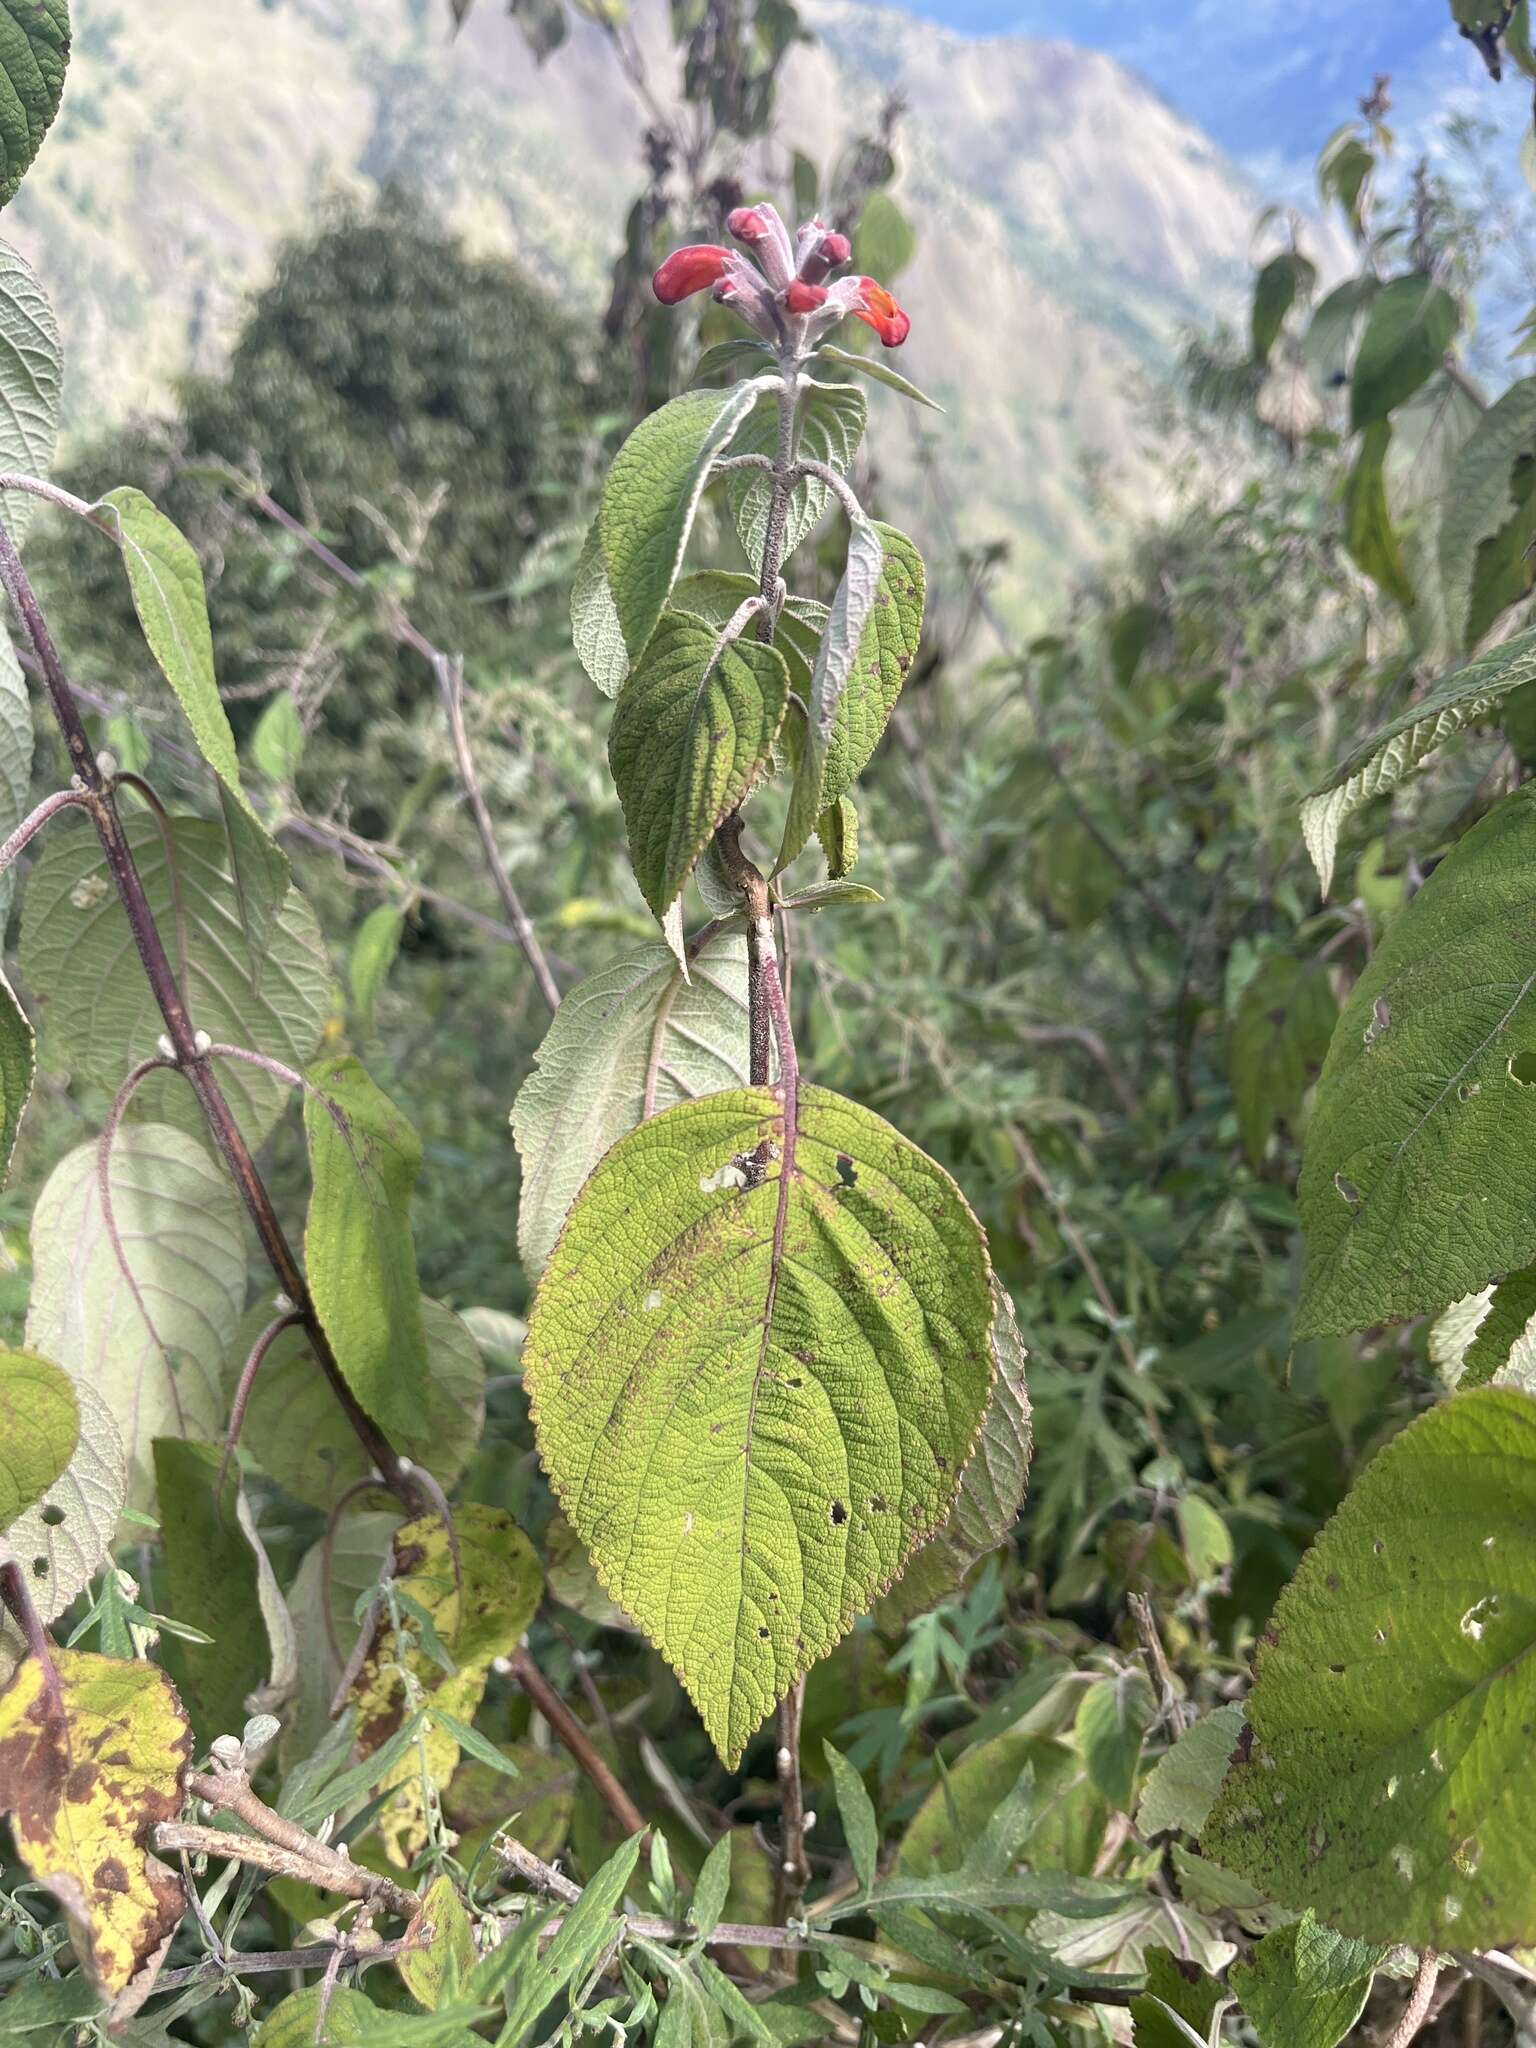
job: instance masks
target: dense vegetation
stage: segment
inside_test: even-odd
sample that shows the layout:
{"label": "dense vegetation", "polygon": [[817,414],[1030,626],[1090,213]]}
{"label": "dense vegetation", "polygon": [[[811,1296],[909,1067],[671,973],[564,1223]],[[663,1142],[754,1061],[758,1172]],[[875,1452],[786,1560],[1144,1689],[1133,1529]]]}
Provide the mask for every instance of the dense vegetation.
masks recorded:
{"label": "dense vegetation", "polygon": [[[406,193],[331,212],[286,253],[222,373],[185,384],[169,414],[53,458],[60,358],[42,282],[0,250],[0,567],[20,662],[0,665],[0,886],[16,896],[0,1008],[0,1151],[10,1154],[0,1411],[0,2034],[23,2041],[506,2043],[578,2040],[1240,2043],[1514,2039],[1530,2024],[1536,1897],[1528,1774],[1536,1427],[1529,766],[1536,762],[1536,377],[1489,397],[1465,365],[1491,235],[1451,182],[1395,160],[1383,81],[1319,157],[1320,196],[1356,261],[1289,216],[1265,220],[1246,329],[1198,336],[1156,407],[1169,506],[1111,550],[1051,634],[1014,645],[992,599],[1001,552],[913,542],[880,485],[879,439],[921,395],[894,368],[906,317],[882,285],[909,253],[889,133],[793,171],[794,243],[743,168],[745,144],[777,132],[776,68],[804,27],[782,0],[674,12],[684,98],[659,119],[599,333],[507,265],[472,257]],[[66,0],[0,0],[0,63],[27,118],[0,130],[0,196],[14,193],[60,101]],[[1454,4],[1491,71],[1534,72],[1525,9]],[[560,63],[561,0],[512,8],[535,53]],[[581,8],[632,62],[620,11]]]}

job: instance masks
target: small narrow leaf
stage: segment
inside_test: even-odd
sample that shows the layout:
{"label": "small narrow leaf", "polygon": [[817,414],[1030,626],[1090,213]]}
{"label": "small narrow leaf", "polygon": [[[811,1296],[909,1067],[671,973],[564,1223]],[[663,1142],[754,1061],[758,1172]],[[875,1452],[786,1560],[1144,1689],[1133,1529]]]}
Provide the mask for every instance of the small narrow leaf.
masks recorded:
{"label": "small narrow leaf", "polygon": [[817,833],[827,864],[828,881],[835,882],[844,880],[856,864],[858,855],[859,830],[857,811],[847,797],[840,797],[823,811],[817,819]]}
{"label": "small narrow leaf", "polygon": [[68,1375],[47,1359],[24,1352],[5,1350],[0,1351],[0,1540],[24,1511],[36,1505],[68,1468],[78,1443],[80,1418],[78,1396]]}
{"label": "small narrow leaf", "polygon": [[874,1806],[862,1777],[845,1756],[828,1741],[823,1746],[831,1774],[845,1837],[860,1888],[866,1893],[874,1883],[879,1849],[879,1828]]}
{"label": "small narrow leaf", "polygon": [[[643,1836],[637,1835],[622,1845],[584,1888],[581,1899],[564,1917],[560,1928],[543,1953],[537,1968],[523,1976],[509,2005],[507,2019],[497,2039],[496,2048],[517,2048],[545,2007],[586,1976],[609,1947],[615,1933],[612,1917],[619,1908],[634,1870]],[[469,1997],[481,1995],[482,1971],[490,1981],[494,1958],[487,1958],[470,1982]]]}
{"label": "small narrow leaf", "polygon": [[67,0],[0,0],[0,153],[0,207],[11,202],[59,109],[70,50],[70,22]]}
{"label": "small narrow leaf", "polygon": [[1432,691],[1352,752],[1331,775],[1307,796],[1301,807],[1302,832],[1326,895],[1330,887],[1340,835],[1348,818],[1373,798],[1397,788],[1427,756],[1460,731],[1492,720],[1506,699],[1536,678],[1536,629],[1514,637],[1444,678]]}
{"label": "small narrow leaf", "polygon": [[0,1698],[0,1811],[9,1811],[16,1850],[31,1876],[59,1901],[83,1970],[99,1991],[113,1999],[146,1994],[186,1908],[181,1880],[148,1852],[149,1831],[181,1809],[180,1772],[190,1756],[191,1737],[169,1679],[152,1665],[63,1650],[53,1651],[59,1690],[51,1691],[37,1658],[28,1658]]}
{"label": "small narrow leaf", "polygon": [[323,1060],[308,1073],[304,1110],[312,1183],[305,1233],[306,1276],[322,1323],[344,1378],[364,1409],[387,1430],[419,1435],[426,1426],[427,1355],[409,1204],[421,1161],[421,1142],[406,1119],[351,1055]]}
{"label": "small narrow leaf", "polygon": [[1415,604],[1415,592],[1404,565],[1400,543],[1392,521],[1385,485],[1385,463],[1392,432],[1391,423],[1384,420],[1366,430],[1344,490],[1345,544],[1356,565],[1386,593],[1406,608]]}
{"label": "small narrow leaf", "polygon": [[945,1173],[874,1115],[820,1089],[735,1091],[683,1104],[643,1124],[609,1151],[581,1192],[539,1286],[523,1358],[542,1455],[564,1509],[614,1598],[677,1667],[722,1757],[732,1761],[792,1680],[833,1646],[949,1511],[990,1395],[992,1306],[987,1256],[979,1228]]}
{"label": "small narrow leaf", "polygon": [[597,527],[600,555],[613,609],[630,662],[644,650],[670,595],[711,465],[763,390],[778,380],[760,377],[727,389],[686,392],[640,422],[618,453],[605,483]]}
{"label": "small narrow leaf", "polygon": [[819,357],[841,368],[853,370],[898,392],[913,401],[942,415],[945,409],[906,378],[878,359],[861,356],[829,344],[823,344],[817,352]]}
{"label": "small narrow leaf", "polygon": [[524,1168],[518,1220],[518,1249],[531,1276],[541,1271],[578,1190],[605,1151],[647,1116],[687,1100],[745,1084],[749,1077],[746,940],[740,932],[723,935],[694,957],[688,982],[667,946],[655,943],[628,953],[567,992],[513,1108],[512,1127]]}
{"label": "small narrow leaf", "polygon": [[1342,1933],[1364,1940],[1480,1950],[1536,1938],[1536,1877],[1528,1818],[1528,1727],[1536,1707],[1536,1399],[1512,1389],[1486,1388],[1452,1398],[1426,1413],[1377,1454],[1303,1560],[1260,1641],[1246,1711],[1249,1729],[1202,1836],[1202,1852],[1282,1905],[1312,1909]]}
{"label": "small narrow leaf", "polygon": [[689,1919],[701,1935],[711,1934],[723,1916],[730,1891],[734,1837],[728,1832],[718,1839],[712,1847],[699,1874],[689,1907]]}
{"label": "small narrow leaf", "polygon": [[397,956],[405,926],[404,914],[396,905],[382,904],[371,911],[360,926],[352,944],[348,966],[348,980],[360,1035],[366,1037],[372,1033],[375,1006]]}
{"label": "small narrow leaf", "polygon": [[587,674],[605,695],[616,698],[628,674],[630,662],[604,560],[599,519],[593,519],[575,569],[571,601],[573,645]]}
{"label": "small narrow leaf", "polygon": [[609,760],[625,814],[633,865],[644,898],[660,919],[675,901],[718,824],[740,805],[769,764],[788,698],[788,675],[782,655],[748,637],[728,643],[706,620],[671,610],[661,620],[619,701],[610,732]]}
{"label": "small narrow leaf", "polygon": [[302,761],[306,737],[292,693],[282,688],[267,704],[251,736],[251,756],[261,773],[279,784],[291,783]]}
{"label": "small narrow leaf", "polygon": [[98,508],[122,551],[135,608],[152,654],[179,702],[199,751],[220,783],[242,916],[254,950],[260,949],[287,888],[288,862],[244,795],[234,737],[218,691],[202,570],[197,556],[177,527],[138,489],[123,486],[100,499]]}

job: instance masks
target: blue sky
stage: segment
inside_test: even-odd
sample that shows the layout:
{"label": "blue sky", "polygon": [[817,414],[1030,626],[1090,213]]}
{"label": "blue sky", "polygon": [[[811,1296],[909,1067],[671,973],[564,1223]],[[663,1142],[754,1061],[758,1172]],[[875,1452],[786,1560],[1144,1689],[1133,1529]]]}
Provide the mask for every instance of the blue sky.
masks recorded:
{"label": "blue sky", "polygon": [[1350,115],[1377,72],[1391,73],[1408,143],[1450,99],[1479,104],[1490,116],[1509,117],[1523,95],[1517,82],[1493,88],[1474,52],[1453,33],[1447,0],[897,0],[899,4],[970,33],[1050,36],[1102,48],[1133,66],[1272,190],[1296,190],[1323,139]]}

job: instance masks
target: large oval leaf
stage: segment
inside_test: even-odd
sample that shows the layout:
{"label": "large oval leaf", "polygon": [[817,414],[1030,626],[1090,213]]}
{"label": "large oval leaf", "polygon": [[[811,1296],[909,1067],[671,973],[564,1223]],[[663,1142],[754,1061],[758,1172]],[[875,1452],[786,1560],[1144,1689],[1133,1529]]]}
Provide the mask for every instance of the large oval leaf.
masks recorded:
{"label": "large oval leaf", "polygon": [[1341,1016],[1317,1091],[1299,1194],[1307,1257],[1297,1335],[1336,1334],[1442,1307],[1536,1256],[1536,1208],[1531,1204],[1529,1162],[1536,1144],[1536,788],[1527,785],[1469,831],[1391,926]]}
{"label": "large oval leaf", "polygon": [[[253,1049],[300,1070],[314,1057],[329,1009],[333,982],[313,914],[302,897],[290,888],[263,949],[253,954],[240,912],[225,832],[211,821],[181,817],[174,821],[175,884],[156,820],[141,815],[124,821],[127,835],[168,954],[179,965],[192,1022],[216,1041]],[[23,973],[41,1000],[44,1058],[114,1090],[129,1064],[154,1055],[164,1026],[91,827],[62,820],[54,826],[24,894],[20,947]],[[250,1144],[265,1138],[291,1096],[284,1085],[246,1063],[223,1062],[220,1083]],[[135,1096],[135,1113],[201,1134],[205,1127],[196,1100],[180,1077],[154,1075]]]}
{"label": "large oval leaf", "polygon": [[32,1353],[0,1350],[0,1538],[27,1508],[33,1507],[68,1468],[79,1436],[79,1403],[71,1378],[58,1366]]}
{"label": "large oval leaf", "polygon": [[[24,1567],[34,1607],[45,1622],[54,1621],[86,1587],[110,1552],[127,1491],[127,1460],[119,1431],[107,1402],[88,1382],[76,1379],[75,1390],[79,1413],[78,1441],[68,1467],[34,1506],[24,1511],[6,1532],[3,1548]],[[0,1684],[8,1678],[25,1648],[20,1633],[7,1615],[0,1619]]]}
{"label": "large oval leaf", "polygon": [[67,0],[0,0],[0,207],[13,199],[59,108],[70,49],[70,24]]}
{"label": "large oval leaf", "polygon": [[645,1117],[684,1101],[747,1083],[749,1076],[745,935],[726,934],[692,960],[688,982],[670,948],[659,941],[626,954],[567,992],[513,1108],[512,1125],[523,1167],[518,1226],[519,1252],[531,1276],[540,1272],[580,1186],[605,1151]]}
{"label": "large oval leaf", "polygon": [[643,1124],[608,1153],[578,1198],[539,1287],[523,1357],[542,1455],[562,1504],[612,1594],[678,1669],[720,1754],[732,1763],[790,1683],[833,1646],[949,1511],[981,1423],[992,1381],[990,1272],[982,1232],[947,1174],[875,1115],[823,1090],[737,1090],[679,1106]]}
{"label": "large oval leaf", "polygon": [[[47,478],[55,453],[63,383],[63,347],[51,303],[28,263],[7,244],[0,242],[0,467],[37,478]],[[39,502],[33,493],[9,492],[0,499],[0,514],[14,542],[22,544]]]}
{"label": "large oval leaf", "polygon": [[640,663],[621,694],[610,732],[609,759],[624,811],[634,869],[643,895],[658,919],[672,906],[717,826],[741,803],[768,765],[788,700],[788,673],[782,654],[749,638],[726,643],[706,620],[669,610],[658,625]]}
{"label": "large oval leaf", "polygon": [[1379,1453],[1317,1540],[1278,1603],[1259,1647],[1245,1738],[1202,1836],[1203,1851],[1285,1906],[1307,1906],[1347,1934],[1371,1940],[1474,1949],[1536,1940],[1536,1804],[1531,1789],[1529,1728],[1536,1717],[1536,1399],[1512,1389],[1490,1388],[1454,1397],[1422,1418]]}
{"label": "large oval leaf", "polygon": [[1356,432],[1382,421],[1417,390],[1441,364],[1459,326],[1459,312],[1451,294],[1425,274],[1410,274],[1392,280],[1373,299],[1354,365],[1351,394],[1351,424]]}
{"label": "large oval leaf", "polygon": [[164,1125],[130,1125],[120,1130],[112,1153],[111,1204],[130,1283],[108,1233],[97,1180],[98,1145],[78,1146],[55,1169],[38,1198],[32,1225],[33,1281],[26,1326],[28,1348],[53,1359],[108,1400],[121,1425],[132,1468],[128,1506],[151,1513],[155,1500],[151,1440],[160,1435],[214,1442],[225,1420],[220,1378],[223,1356],[244,1310],[247,1264],[243,1207],[225,1171],[183,1133]]}

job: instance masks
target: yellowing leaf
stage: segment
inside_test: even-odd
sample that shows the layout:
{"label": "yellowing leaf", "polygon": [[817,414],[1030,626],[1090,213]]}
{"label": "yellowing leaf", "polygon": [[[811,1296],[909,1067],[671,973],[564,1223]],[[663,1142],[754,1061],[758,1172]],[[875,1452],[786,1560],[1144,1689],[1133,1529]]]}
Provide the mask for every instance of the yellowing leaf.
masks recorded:
{"label": "yellowing leaf", "polygon": [[[394,1536],[391,1578],[405,1597],[397,1632],[384,1606],[377,1613],[373,1640],[348,1694],[358,1711],[359,1747],[364,1756],[379,1748],[399,1727],[406,1712],[406,1687],[400,1668],[403,1663],[432,1708],[468,1724],[480,1703],[492,1659],[512,1652],[532,1621],[542,1590],[539,1566],[530,1542],[508,1514],[476,1503],[455,1507],[452,1537],[440,1516],[428,1515],[401,1527]],[[391,1860],[407,1865],[425,1840],[420,1776],[424,1768],[438,1788],[446,1786],[458,1762],[461,1747],[449,1728],[430,1719],[426,1730],[384,1782],[395,1794],[382,1815],[381,1830]],[[455,1669],[446,1672],[411,1607],[421,1608]]]}
{"label": "yellowing leaf", "polygon": [[587,1181],[540,1283],[523,1358],[542,1455],[565,1511],[613,1596],[677,1668],[722,1756],[732,1763],[788,1685],[839,1640],[951,1508],[992,1384],[990,1274],[982,1233],[948,1175],[880,1119],[826,1090],[732,1090],[669,1110],[620,1140]]}
{"label": "yellowing leaf", "polygon": [[67,1469],[79,1435],[79,1402],[69,1375],[47,1360],[26,1352],[4,1351],[0,1353],[0,1535],[7,1531],[24,1510],[34,1505]]}
{"label": "yellowing leaf", "polygon": [[0,1699],[0,1809],[9,1812],[18,1854],[32,1877],[60,1901],[82,1966],[103,1993],[118,1999],[145,1995],[186,1906],[181,1882],[150,1850],[151,1829],[175,1816],[181,1804],[180,1773],[190,1754],[190,1732],[169,1678],[154,1666],[59,1649],[53,1654],[59,1687],[53,1691],[37,1658],[27,1658]]}
{"label": "yellowing leaf", "polygon": [[469,1919],[452,1880],[445,1873],[434,1880],[424,1895],[419,1912],[408,1930],[408,1938],[419,1944],[405,1949],[397,1958],[400,1975],[410,1993],[426,2011],[434,2011],[469,1972],[477,1958]]}

